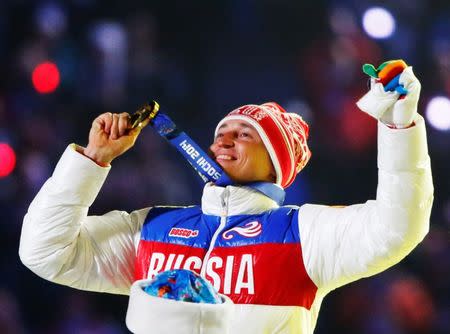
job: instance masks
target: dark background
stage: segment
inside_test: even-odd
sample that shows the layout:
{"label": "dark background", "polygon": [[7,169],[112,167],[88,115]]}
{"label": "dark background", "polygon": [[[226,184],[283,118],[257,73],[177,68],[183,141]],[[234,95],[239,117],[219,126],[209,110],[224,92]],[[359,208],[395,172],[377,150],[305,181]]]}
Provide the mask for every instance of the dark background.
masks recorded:
{"label": "dark background", "polygon": [[[310,147],[313,153],[311,161],[288,191],[288,204],[318,203],[332,205],[360,203],[375,197],[377,180],[376,157],[376,121],[356,109],[355,101],[367,91],[367,77],[360,71],[363,63],[381,64],[384,60],[402,58],[412,65],[423,86],[418,112],[423,115],[432,96],[450,96],[450,5],[448,1],[403,0],[391,1],[257,0],[199,1],[106,1],[86,0],[48,1],[2,0],[0,4],[0,143],[8,143],[16,152],[17,164],[12,173],[0,179],[0,333],[127,333],[124,323],[128,297],[80,291],[50,283],[36,276],[21,264],[17,254],[22,220],[29,204],[52,170],[67,145],[72,142],[85,146],[91,121],[102,112],[132,112],[149,99],[155,99],[173,120],[205,149],[210,144],[215,124],[228,112],[242,104],[276,101],[289,111],[300,113],[310,124]],[[425,240],[401,263],[378,275],[338,289],[324,300],[315,333],[399,333],[450,333],[450,250],[449,246],[450,204],[448,168],[450,157],[450,131],[435,130],[427,121],[428,136],[435,188],[435,200],[431,218],[431,229]],[[182,205],[199,203],[202,188],[200,180],[173,148],[147,127],[133,149],[115,161],[109,177],[90,213],[101,214],[113,209],[130,210],[160,204]],[[396,31],[391,38],[380,40],[370,38],[362,29],[361,18],[367,8],[375,4],[389,9],[396,19]],[[31,76],[36,66],[44,61],[54,62],[60,70],[61,83],[53,93],[39,94],[33,86]],[[448,108],[441,111],[444,116],[450,113]]]}

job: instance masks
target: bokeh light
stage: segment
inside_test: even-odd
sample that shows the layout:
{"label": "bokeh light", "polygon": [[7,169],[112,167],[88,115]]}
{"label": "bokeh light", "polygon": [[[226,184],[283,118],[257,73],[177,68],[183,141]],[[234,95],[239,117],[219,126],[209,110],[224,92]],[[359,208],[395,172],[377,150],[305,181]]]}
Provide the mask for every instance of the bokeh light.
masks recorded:
{"label": "bokeh light", "polygon": [[0,143],[0,178],[8,176],[14,169],[16,164],[16,155],[14,151],[11,147],[11,146],[6,143]]}
{"label": "bokeh light", "polygon": [[43,5],[39,6],[36,10],[34,17],[38,30],[48,37],[54,38],[58,37],[63,34],[66,29],[67,25],[67,17],[66,13],[61,5],[56,3],[44,3]]}
{"label": "bokeh light", "polygon": [[376,39],[385,39],[391,37],[395,30],[396,22],[395,24],[395,19],[391,13],[387,9],[380,7],[374,7],[367,9],[363,16],[362,20],[364,29],[369,36]]}
{"label": "bokeh light", "polygon": [[437,96],[430,99],[426,108],[426,118],[431,126],[439,130],[445,131],[450,129],[450,98],[443,96]]}
{"label": "bokeh light", "polygon": [[50,62],[43,62],[37,66],[33,71],[32,76],[32,80],[34,88],[40,93],[43,94],[51,93],[55,91],[59,85],[60,81],[60,76],[58,67],[54,63]]}
{"label": "bokeh light", "polygon": [[90,33],[90,38],[97,47],[101,50],[106,53],[111,53],[120,52],[126,48],[127,44],[127,34],[123,25],[117,22],[110,21],[112,22],[100,22],[95,25],[94,26]]}

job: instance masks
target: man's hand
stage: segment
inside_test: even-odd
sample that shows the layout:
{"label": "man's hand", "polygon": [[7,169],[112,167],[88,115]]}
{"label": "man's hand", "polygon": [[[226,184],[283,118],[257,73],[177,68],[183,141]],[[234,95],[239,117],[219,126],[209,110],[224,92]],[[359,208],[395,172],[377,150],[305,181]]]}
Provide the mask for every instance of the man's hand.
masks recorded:
{"label": "man's hand", "polygon": [[399,83],[403,85],[408,92],[404,98],[400,99],[398,92],[385,92],[382,84],[372,80],[370,91],[366,94],[357,102],[357,106],[362,110],[378,120],[391,127],[398,128],[404,128],[408,127],[412,124],[417,113],[417,106],[420,93],[421,85],[419,81],[415,76],[411,67],[406,67],[400,76]]}
{"label": "man's hand", "polygon": [[148,120],[142,123],[134,129],[130,129],[129,118],[129,114],[127,113],[116,114],[108,113],[104,113],[97,117],[93,122],[89,134],[89,143],[82,153],[100,165],[107,166],[111,163],[111,161],[125,152],[133,146],[142,128],[148,124]]}
{"label": "man's hand", "polygon": [[398,82],[403,85],[408,92],[404,98],[399,100],[383,114],[380,120],[385,124],[398,128],[406,128],[412,124],[417,113],[418,100],[420,95],[421,85],[419,81],[415,76],[411,67],[407,67],[402,73]]}

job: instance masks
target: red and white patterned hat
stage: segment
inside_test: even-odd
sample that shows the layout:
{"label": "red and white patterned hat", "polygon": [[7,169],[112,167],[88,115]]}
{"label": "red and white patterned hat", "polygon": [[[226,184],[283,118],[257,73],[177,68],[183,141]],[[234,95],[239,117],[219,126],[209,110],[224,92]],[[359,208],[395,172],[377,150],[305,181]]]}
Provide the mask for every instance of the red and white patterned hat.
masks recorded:
{"label": "red and white patterned hat", "polygon": [[297,114],[293,113],[287,113],[281,106],[274,102],[270,102],[259,105],[244,105],[232,111],[220,121],[216,128],[215,134],[221,125],[228,120],[242,120],[247,122],[253,126],[260,136],[268,152],[274,166],[276,174],[276,183],[285,189],[292,184],[298,172],[300,172],[310,159],[311,153],[308,147],[307,142],[309,131],[309,127],[305,121]]}

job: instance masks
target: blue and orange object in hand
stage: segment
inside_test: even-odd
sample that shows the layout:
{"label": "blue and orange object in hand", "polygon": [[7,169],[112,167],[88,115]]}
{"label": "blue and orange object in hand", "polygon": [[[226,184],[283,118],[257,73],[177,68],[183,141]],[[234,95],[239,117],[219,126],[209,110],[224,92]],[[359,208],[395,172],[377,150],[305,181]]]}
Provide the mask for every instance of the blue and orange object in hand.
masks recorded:
{"label": "blue and orange object in hand", "polygon": [[401,98],[405,96],[408,92],[400,82],[399,83],[400,76],[404,69],[408,66],[403,60],[399,59],[400,60],[393,60],[387,61],[383,63],[376,68],[371,64],[364,64],[362,68],[363,72],[373,78],[375,78],[376,82],[381,82],[383,85],[385,91],[395,91],[399,93]]}

